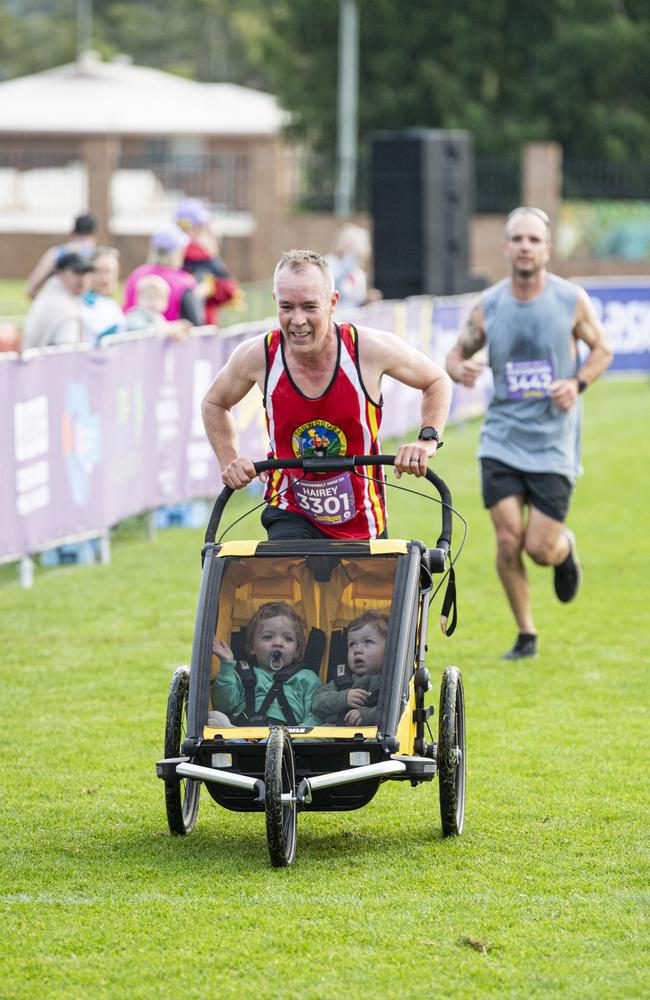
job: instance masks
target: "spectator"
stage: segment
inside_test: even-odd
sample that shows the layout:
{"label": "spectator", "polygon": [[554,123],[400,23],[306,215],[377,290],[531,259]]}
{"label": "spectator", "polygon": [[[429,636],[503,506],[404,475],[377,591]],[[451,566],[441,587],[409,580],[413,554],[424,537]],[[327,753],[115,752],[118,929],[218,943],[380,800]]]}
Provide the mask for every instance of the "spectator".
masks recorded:
{"label": "spectator", "polygon": [[185,319],[195,326],[202,325],[204,321],[202,304],[196,294],[197,283],[195,278],[182,269],[184,250],[190,241],[188,236],[174,223],[155,231],[151,238],[148,262],[135,269],[125,282],[123,306],[125,313],[136,304],[136,287],[139,279],[147,275],[153,274],[163,278],[169,288],[169,300],[163,316],[169,321]]}
{"label": "spectator", "polygon": [[242,301],[243,295],[238,282],[231,277],[225,264],[219,254],[219,241],[212,222],[211,214],[203,202],[195,198],[188,198],[181,202],[177,208],[176,219],[179,226],[188,234],[190,241],[186,247],[183,264],[184,269],[195,277],[198,283],[198,293],[203,299],[205,311],[205,322],[217,326],[219,306],[228,304],[239,305]]}
{"label": "spectator", "polygon": [[184,339],[191,328],[189,321],[182,319],[171,321],[165,320],[165,311],[168,305],[170,293],[169,285],[161,276],[153,274],[148,274],[138,279],[136,287],[136,305],[127,311],[125,318],[125,326],[128,331],[148,331],[154,333],[161,333],[174,339]]}
{"label": "spectator", "polygon": [[112,247],[98,247],[91,256],[91,262],[94,266],[89,287],[82,299],[82,311],[85,339],[95,346],[102,337],[122,332],[124,328],[124,314],[119,304],[114,297],[119,277],[119,251]]}
{"label": "spectator", "polygon": [[65,254],[74,253],[87,259],[93,253],[96,243],[96,233],[97,225],[95,217],[90,214],[82,214],[75,219],[71,236],[65,243],[48,249],[42,256],[27,279],[26,286],[26,294],[30,299],[34,299],[46,280],[55,272],[58,260]]}
{"label": "spectator", "polygon": [[335,287],[339,293],[339,304],[344,308],[363,306],[369,302],[381,299],[382,295],[380,291],[374,288],[368,288],[368,278],[367,274],[371,252],[370,236],[368,230],[358,225],[349,224],[342,227],[337,234],[335,253],[326,257],[334,275]]}
{"label": "spectator", "polygon": [[82,342],[83,338],[82,296],[89,286],[89,275],[94,271],[94,266],[90,261],[75,253],[66,253],[58,259],[55,274],[49,278],[35,299],[27,315],[23,332],[22,342],[23,350],[48,346]]}

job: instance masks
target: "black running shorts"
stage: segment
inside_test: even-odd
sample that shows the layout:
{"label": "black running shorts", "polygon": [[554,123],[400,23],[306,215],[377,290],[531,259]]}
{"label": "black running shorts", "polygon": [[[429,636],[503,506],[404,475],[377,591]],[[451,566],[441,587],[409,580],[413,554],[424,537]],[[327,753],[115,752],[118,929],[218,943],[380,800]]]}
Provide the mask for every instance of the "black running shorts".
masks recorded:
{"label": "black running shorts", "polygon": [[525,502],[556,521],[564,522],[567,514],[574,486],[568,477],[553,473],[536,473],[519,470],[491,458],[481,458],[482,494],[485,507],[489,508],[499,501],[509,496],[521,496]]}
{"label": "black running shorts", "polygon": [[[268,541],[299,539],[317,539],[322,538],[332,540],[332,536],[327,534],[307,518],[296,512],[267,506],[262,513],[261,521],[263,526],[267,531]],[[385,529],[379,538],[387,538],[387,533]]]}

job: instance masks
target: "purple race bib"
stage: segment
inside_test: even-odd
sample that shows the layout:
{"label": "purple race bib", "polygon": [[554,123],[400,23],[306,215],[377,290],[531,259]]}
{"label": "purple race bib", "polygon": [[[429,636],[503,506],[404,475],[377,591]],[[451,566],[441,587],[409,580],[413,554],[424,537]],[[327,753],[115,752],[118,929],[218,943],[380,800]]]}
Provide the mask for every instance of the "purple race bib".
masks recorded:
{"label": "purple race bib", "polygon": [[294,480],[292,485],[295,500],[300,509],[315,522],[329,525],[346,523],[356,515],[356,509],[353,486],[350,474],[346,472],[330,478],[320,478],[316,480]]}
{"label": "purple race bib", "polygon": [[507,398],[511,400],[542,398],[549,396],[549,387],[554,378],[553,364],[551,360],[514,361],[506,362],[505,369],[505,382]]}

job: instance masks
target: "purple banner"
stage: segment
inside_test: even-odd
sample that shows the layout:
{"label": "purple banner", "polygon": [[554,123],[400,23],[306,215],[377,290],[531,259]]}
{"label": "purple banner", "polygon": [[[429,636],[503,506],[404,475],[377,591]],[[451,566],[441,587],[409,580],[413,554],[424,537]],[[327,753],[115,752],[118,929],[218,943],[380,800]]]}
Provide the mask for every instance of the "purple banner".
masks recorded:
{"label": "purple banner", "polygon": [[[232,346],[251,332],[247,331],[227,342],[212,334],[198,334],[183,342],[154,338],[116,338],[103,350],[61,349],[28,354],[23,358],[0,356],[0,391],[3,402],[3,432],[0,436],[0,560],[37,552],[64,540],[98,534],[125,517],[162,505],[216,494],[221,487],[218,464],[205,435],[200,411],[201,399]],[[251,394],[235,410],[242,450],[260,458],[267,453],[260,401]]]}
{"label": "purple banner", "polygon": [[650,280],[633,278],[611,279],[582,278],[576,280],[587,291],[595,306],[598,316],[604,327],[614,355],[609,372],[646,372],[650,370]]}

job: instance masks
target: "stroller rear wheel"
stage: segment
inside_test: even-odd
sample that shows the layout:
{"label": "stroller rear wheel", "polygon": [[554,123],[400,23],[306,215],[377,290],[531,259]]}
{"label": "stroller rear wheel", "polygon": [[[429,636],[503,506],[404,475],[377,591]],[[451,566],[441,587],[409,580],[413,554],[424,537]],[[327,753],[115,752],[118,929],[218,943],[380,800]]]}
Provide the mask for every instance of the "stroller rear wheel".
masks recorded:
{"label": "stroller rear wheel", "polygon": [[466,762],[465,743],[465,715],[463,685],[460,671],[452,666],[444,670],[440,694],[438,743],[437,748],[440,806],[443,836],[454,836],[462,833],[464,823]]}
{"label": "stroller rear wheel", "polygon": [[290,736],[283,727],[273,727],[270,733],[266,749],[265,766],[265,806],[267,841],[272,867],[283,867],[292,864],[296,851],[297,829],[297,812],[294,759]]}
{"label": "stroller rear wheel", "polygon": [[[178,835],[190,834],[195,826],[199,805],[200,782],[187,778],[165,778],[165,800],[168,823],[171,833]],[[181,746],[186,735],[187,721],[187,709],[189,686],[189,668],[183,665],[175,671],[170,686],[168,698],[165,735],[165,758],[179,757]]]}

